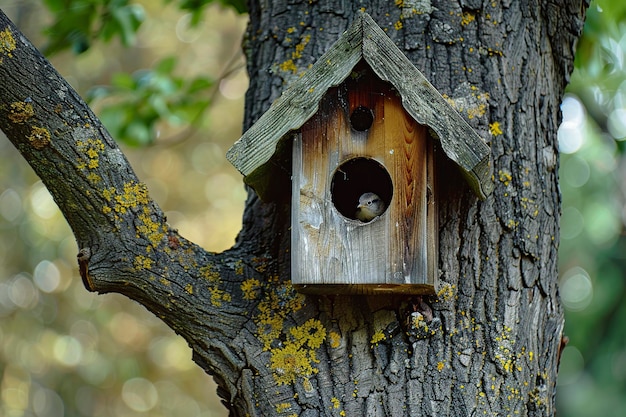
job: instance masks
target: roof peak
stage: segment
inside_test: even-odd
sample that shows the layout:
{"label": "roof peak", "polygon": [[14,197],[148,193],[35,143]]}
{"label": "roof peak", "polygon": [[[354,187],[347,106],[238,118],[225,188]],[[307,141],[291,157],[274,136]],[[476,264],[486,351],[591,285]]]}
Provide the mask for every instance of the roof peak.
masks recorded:
{"label": "roof peak", "polygon": [[356,65],[363,59],[381,80],[391,83],[401,96],[403,107],[418,123],[430,127],[438,139],[445,154],[458,165],[476,194],[484,199],[493,189],[489,164],[490,149],[472,128],[451,106],[366,12],[359,11],[350,26],[330,48],[298,79],[293,82],[258,120],[227,152],[227,159],[245,176],[245,180],[262,198],[265,193],[264,184],[269,171],[268,164],[275,154],[280,140],[299,128],[317,112],[321,100],[330,87],[339,85],[349,76]]}

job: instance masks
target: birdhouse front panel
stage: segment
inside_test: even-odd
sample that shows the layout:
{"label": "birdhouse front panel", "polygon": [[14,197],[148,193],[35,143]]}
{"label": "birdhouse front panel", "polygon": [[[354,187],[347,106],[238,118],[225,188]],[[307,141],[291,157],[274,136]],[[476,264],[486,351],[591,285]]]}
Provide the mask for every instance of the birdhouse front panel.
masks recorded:
{"label": "birdhouse front panel", "polygon": [[293,146],[292,209],[292,283],[302,290],[311,292],[350,293],[399,292],[422,294],[432,292],[437,268],[437,233],[435,196],[433,144],[427,128],[419,124],[403,109],[400,97],[391,85],[379,80],[366,64],[360,63],[341,86],[329,89],[320,103],[318,112],[305,123],[295,137]]}

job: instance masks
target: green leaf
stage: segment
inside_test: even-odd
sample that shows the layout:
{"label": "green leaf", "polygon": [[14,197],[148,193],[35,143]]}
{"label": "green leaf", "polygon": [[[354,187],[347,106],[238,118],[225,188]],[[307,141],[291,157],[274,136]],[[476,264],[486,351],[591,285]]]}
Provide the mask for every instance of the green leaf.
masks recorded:
{"label": "green leaf", "polygon": [[136,146],[143,146],[151,144],[153,141],[153,136],[151,126],[147,124],[140,121],[132,121],[127,127],[124,133],[125,139],[125,143]]}
{"label": "green leaf", "polygon": [[130,75],[126,73],[117,73],[112,76],[111,83],[114,87],[122,89],[133,90],[136,88],[137,84],[134,78]]}
{"label": "green leaf", "polygon": [[221,3],[226,6],[229,6],[233,8],[240,14],[248,13],[247,12],[247,5],[245,0],[221,0]]}
{"label": "green leaf", "polygon": [[156,66],[154,70],[159,73],[164,74],[171,74],[177,64],[177,57],[173,56],[171,56],[161,60]]}
{"label": "green leaf", "polygon": [[48,38],[48,43],[44,49],[44,54],[52,54],[70,48],[77,54],[88,50],[94,40],[110,41],[118,36],[124,45],[131,45],[135,42],[137,30],[146,17],[141,4],[129,4],[129,0],[43,0],[53,16],[53,23],[43,31]]}
{"label": "green leaf", "polygon": [[144,9],[139,5],[128,5],[126,0],[111,0],[107,6],[102,16],[103,25],[101,31],[101,37],[105,40],[111,40],[114,36],[119,35],[124,45],[129,46],[134,44],[136,37],[136,33],[145,17]]}
{"label": "green leaf", "polygon": [[115,74],[112,78],[110,89],[100,86],[88,93],[88,97],[96,102],[106,98],[108,104],[103,107],[100,116],[105,125],[117,140],[133,146],[142,146],[150,143],[154,140],[153,133],[157,122],[164,121],[173,126],[200,123],[199,116],[209,107],[211,90],[214,86],[213,81],[205,77],[191,79],[174,75],[177,62],[176,57],[167,57],[157,63],[154,69],[145,69],[136,71],[132,75],[124,73]]}
{"label": "green leaf", "polygon": [[189,94],[194,94],[208,89],[212,87],[214,82],[207,78],[201,77],[200,77],[193,80],[192,81],[189,86],[187,90],[188,95]]}

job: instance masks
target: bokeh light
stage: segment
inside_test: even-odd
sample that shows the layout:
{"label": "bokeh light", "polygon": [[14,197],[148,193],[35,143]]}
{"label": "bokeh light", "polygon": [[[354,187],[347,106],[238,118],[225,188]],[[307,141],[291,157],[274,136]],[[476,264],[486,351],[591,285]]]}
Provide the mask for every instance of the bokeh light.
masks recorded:
{"label": "bokeh light", "polygon": [[561,296],[564,306],[568,309],[574,311],[579,311],[583,310],[589,306],[593,298],[593,284],[591,279],[586,271],[579,267],[574,267],[563,274],[560,281]]}
{"label": "bokeh light", "polygon": [[570,96],[566,96],[563,101],[561,107],[563,115],[563,120],[558,131],[558,135],[559,149],[561,153],[569,154],[578,151],[583,145],[585,137],[582,129],[585,119],[585,113],[584,108],[577,98]]}

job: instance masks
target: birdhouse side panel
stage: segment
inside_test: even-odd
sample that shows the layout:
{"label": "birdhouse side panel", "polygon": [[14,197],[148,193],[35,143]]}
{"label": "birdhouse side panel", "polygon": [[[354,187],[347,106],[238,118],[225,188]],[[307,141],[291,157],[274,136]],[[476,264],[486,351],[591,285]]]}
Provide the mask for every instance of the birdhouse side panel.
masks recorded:
{"label": "birdhouse side panel", "polygon": [[391,214],[395,221],[389,231],[390,258],[402,263],[394,266],[394,273],[401,273],[405,284],[428,284],[427,268],[428,248],[428,230],[426,206],[428,155],[427,149],[428,141],[428,129],[414,121],[402,107],[398,96],[385,101],[385,122],[383,126],[386,143],[385,164],[391,170],[394,181],[394,196],[390,208]]}
{"label": "birdhouse side panel", "polygon": [[439,240],[438,203],[439,197],[437,187],[436,171],[437,167],[436,161],[437,157],[436,147],[434,142],[429,133],[427,144],[427,182],[426,186],[427,238],[427,272],[428,283],[432,288],[432,294],[437,286],[439,273],[438,265],[439,261]]}

